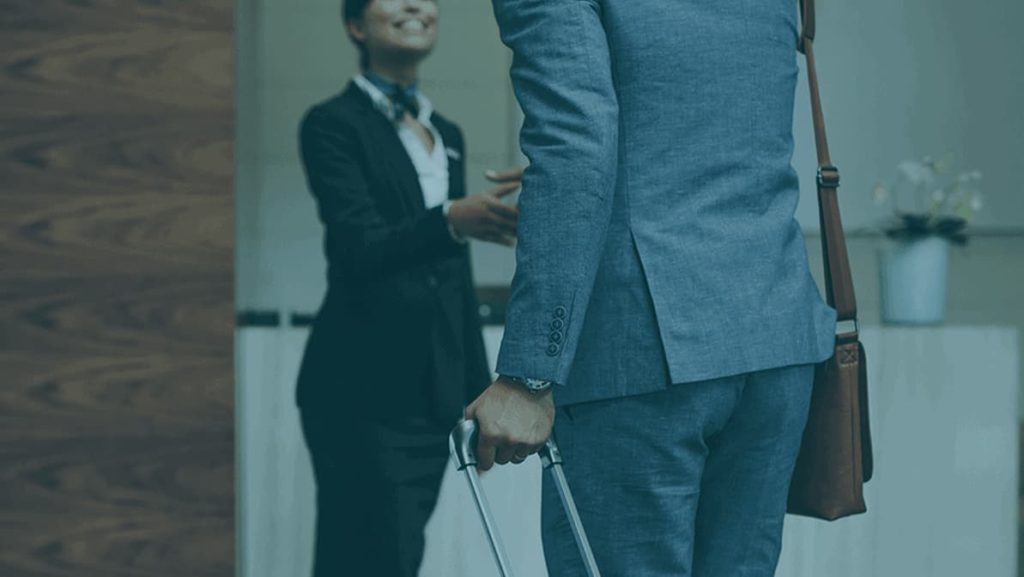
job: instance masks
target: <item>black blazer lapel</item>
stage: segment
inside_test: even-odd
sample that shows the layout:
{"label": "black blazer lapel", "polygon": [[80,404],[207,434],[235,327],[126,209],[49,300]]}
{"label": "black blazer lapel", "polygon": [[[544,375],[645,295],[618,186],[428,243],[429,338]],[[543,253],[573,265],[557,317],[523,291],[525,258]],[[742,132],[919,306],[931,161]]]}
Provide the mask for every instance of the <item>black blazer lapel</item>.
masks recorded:
{"label": "black blazer lapel", "polygon": [[347,96],[363,108],[363,118],[367,124],[366,134],[374,141],[371,150],[377,150],[380,154],[380,160],[385,166],[380,169],[395,180],[405,207],[411,215],[418,214],[426,210],[423,194],[415,167],[390,119],[377,110],[369,96],[353,82],[350,82],[346,90]]}
{"label": "black blazer lapel", "polygon": [[435,112],[431,117],[431,121],[437,129],[441,136],[448,161],[449,187],[448,195],[451,200],[466,196],[465,183],[465,168],[464,147],[457,129],[446,119]]}

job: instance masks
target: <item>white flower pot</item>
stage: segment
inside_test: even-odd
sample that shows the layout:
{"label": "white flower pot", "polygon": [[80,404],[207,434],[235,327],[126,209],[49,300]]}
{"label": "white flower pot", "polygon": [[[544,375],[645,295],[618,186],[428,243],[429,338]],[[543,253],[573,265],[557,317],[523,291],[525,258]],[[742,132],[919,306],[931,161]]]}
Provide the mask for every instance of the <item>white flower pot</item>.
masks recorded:
{"label": "white flower pot", "polygon": [[918,239],[894,241],[880,251],[879,255],[881,290],[882,321],[893,324],[926,325],[943,323],[945,316],[950,247],[950,241],[936,235]]}

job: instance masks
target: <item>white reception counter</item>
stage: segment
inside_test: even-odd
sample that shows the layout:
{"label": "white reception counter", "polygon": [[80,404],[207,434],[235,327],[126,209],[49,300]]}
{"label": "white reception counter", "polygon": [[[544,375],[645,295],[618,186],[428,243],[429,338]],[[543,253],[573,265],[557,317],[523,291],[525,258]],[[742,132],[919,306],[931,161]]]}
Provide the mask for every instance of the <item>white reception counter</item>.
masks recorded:
{"label": "white reception counter", "polygon": [[[869,364],[872,418],[876,451],[876,477],[867,487],[868,515],[831,523],[788,517],[778,577],[1016,577],[1018,436],[1017,398],[1018,364],[1017,331],[1006,327],[965,327],[864,329]],[[245,577],[308,576],[312,552],[314,486],[293,400],[294,380],[307,331],[293,328],[253,328],[238,331],[239,527],[241,574]],[[464,479],[449,469],[437,510],[427,529],[427,546],[421,577],[482,577],[497,575]],[[545,576],[539,533],[540,468],[536,457],[521,466],[499,468],[486,475],[483,481],[518,576]],[[492,365],[501,333],[500,327],[488,327],[486,338]]]}

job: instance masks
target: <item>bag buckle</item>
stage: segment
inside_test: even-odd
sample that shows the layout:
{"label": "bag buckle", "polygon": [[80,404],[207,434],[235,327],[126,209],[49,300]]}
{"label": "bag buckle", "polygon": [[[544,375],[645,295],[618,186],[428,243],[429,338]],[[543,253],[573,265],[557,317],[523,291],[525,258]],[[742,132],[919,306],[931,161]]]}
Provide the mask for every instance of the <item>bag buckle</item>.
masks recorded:
{"label": "bag buckle", "polygon": [[841,337],[855,335],[859,335],[859,322],[855,319],[851,319],[849,320],[840,320],[836,322],[836,328],[835,333],[837,337]]}
{"label": "bag buckle", "polygon": [[837,189],[840,184],[840,175],[838,169],[832,165],[826,165],[824,166],[820,166],[817,171],[817,182],[819,187],[826,188]]}

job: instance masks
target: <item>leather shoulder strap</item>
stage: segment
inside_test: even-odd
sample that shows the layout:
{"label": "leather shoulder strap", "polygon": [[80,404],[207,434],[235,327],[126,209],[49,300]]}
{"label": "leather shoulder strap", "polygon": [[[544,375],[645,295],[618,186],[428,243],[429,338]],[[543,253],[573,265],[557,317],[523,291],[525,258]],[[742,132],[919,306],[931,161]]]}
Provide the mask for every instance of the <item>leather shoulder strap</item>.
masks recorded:
{"label": "leather shoulder strap", "polygon": [[800,0],[802,24],[800,47],[806,58],[809,88],[818,163],[817,182],[820,222],[827,298],[828,304],[836,309],[839,321],[856,321],[857,307],[843,227],[840,215],[837,193],[840,180],[838,169],[832,164],[828,146],[814,57],[813,44],[816,30],[814,0]]}

